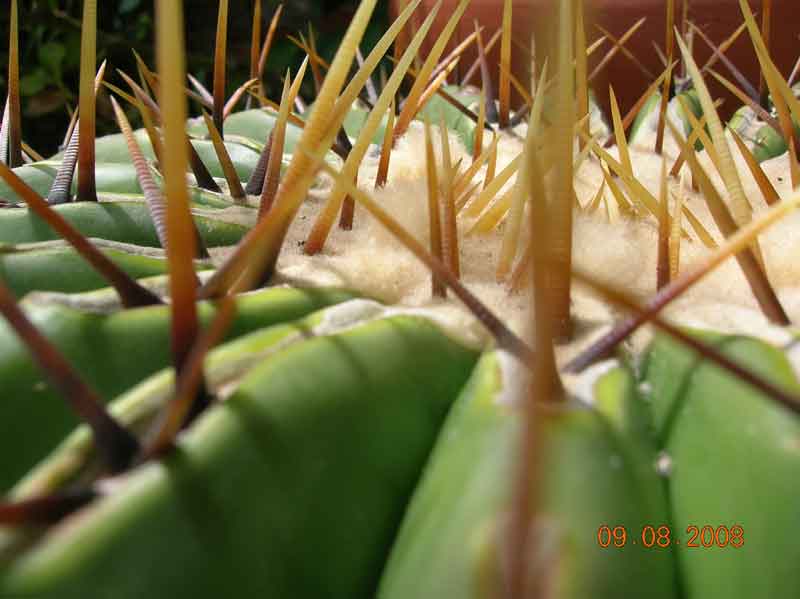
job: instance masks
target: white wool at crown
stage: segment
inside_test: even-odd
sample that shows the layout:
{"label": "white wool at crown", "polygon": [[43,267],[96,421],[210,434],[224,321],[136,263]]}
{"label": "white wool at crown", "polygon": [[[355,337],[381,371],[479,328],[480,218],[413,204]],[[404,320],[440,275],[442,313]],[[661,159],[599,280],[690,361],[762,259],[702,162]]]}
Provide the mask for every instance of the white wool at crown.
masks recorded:
{"label": "white wool at crown", "polygon": [[[654,218],[642,221],[620,220],[611,224],[598,217],[580,216],[575,227],[575,264],[643,298],[654,293],[657,253],[657,232]],[[735,260],[730,259],[688,292],[665,312],[675,321],[730,332],[770,335],[752,292]],[[800,241],[796,233],[800,225],[800,215],[794,213],[767,231],[759,239],[770,280],[792,321],[800,320]],[[662,157],[654,153],[655,136],[646,134],[630,148],[633,169],[638,180],[657,198],[659,193]],[[730,136],[729,143],[745,194],[756,215],[767,208],[762,194]],[[603,178],[598,161],[585,161],[576,178],[579,197],[584,203],[596,192]],[[792,190],[788,177],[788,159],[785,155],[763,163],[763,169],[781,196],[788,197]],[[684,218],[683,225],[693,239],[681,242],[680,271],[690,268],[710,252],[696,237]],[[722,239],[701,194],[686,188],[685,204],[718,241]],[[704,152],[698,157],[723,198],[727,198],[723,181]],[[670,168],[679,150],[669,135],[663,148]],[[679,193],[679,182],[670,178],[670,192]],[[788,334],[778,335],[785,342]],[[610,192],[606,192],[609,201],[613,202]],[[671,214],[675,207],[671,200]]]}
{"label": "white wool at crown", "polygon": [[[330,190],[330,182],[313,192],[299,213],[278,264],[278,273],[290,280],[343,285],[385,302],[411,306],[434,306],[447,311],[475,336],[479,328],[455,299],[445,304],[430,297],[430,271],[357,205],[354,230],[333,229],[322,254],[310,257],[303,254],[301,245]],[[609,223],[604,209],[595,214],[575,213],[573,255],[575,267],[591,273],[644,300],[655,292],[657,233],[654,218],[635,220],[618,218]],[[769,326],[735,260],[730,259],[665,311],[674,322],[724,331],[757,335],[778,343],[788,342],[789,332]],[[406,136],[399,140],[391,156],[388,183],[384,189],[373,190],[380,150],[373,148],[361,165],[358,183],[420,241],[429,246],[424,130],[420,123],[413,123]],[[530,323],[528,291],[511,295],[505,285],[496,283],[495,273],[504,227],[485,235],[466,234],[473,222],[461,215],[459,225],[463,282],[519,334],[525,334]],[[800,236],[791,233],[800,229],[800,215],[794,214],[759,238],[770,278],[792,321],[800,319]],[[654,153],[655,132],[644,130],[630,150],[634,171],[638,179],[656,198],[659,192],[662,157]],[[577,285],[573,293],[573,313],[579,322],[608,325],[622,315]],[[603,181],[599,160],[590,156],[575,173],[575,188],[582,206],[591,201]],[[730,145],[746,194],[756,214],[766,208],[763,197],[732,141]],[[691,238],[681,242],[680,270],[690,268],[709,252],[684,218],[683,225]],[[522,151],[524,127],[512,135],[502,134],[498,149],[497,173]],[[763,163],[763,168],[783,198],[791,193],[786,156]],[[686,186],[685,204],[719,242],[721,238],[702,197]],[[449,136],[453,163],[462,158],[466,165],[472,160],[455,133]],[[699,159],[724,197],[724,184],[704,152]],[[679,150],[668,133],[663,150],[670,168]],[[585,337],[560,353],[571,355],[588,341]],[[435,151],[441,162],[440,131],[433,127]],[[487,169],[484,165],[473,182],[481,182]],[[678,193],[679,182],[670,179],[670,191]],[[616,204],[608,188],[605,193],[608,204]],[[617,147],[610,148],[611,155],[618,156]],[[600,333],[594,326],[593,336]]]}
{"label": "white wool at crown", "polygon": [[[321,190],[315,191],[304,204],[290,231],[285,248],[278,261],[278,275],[293,281],[308,281],[317,284],[343,285],[384,302],[416,307],[425,306],[446,312],[473,336],[485,334],[456,298],[444,302],[431,298],[431,275],[430,270],[357,205],[353,231],[343,231],[334,226],[321,254],[306,257],[301,247],[330,190],[330,182]],[[380,150],[370,151],[359,169],[358,184],[420,241],[429,248],[429,240],[424,127],[415,121],[392,151],[387,186],[373,190]],[[517,333],[524,334],[528,321],[528,292],[509,294],[507,287],[496,282],[495,271],[501,244],[501,230],[486,236],[466,235],[469,223],[459,220],[459,232],[462,282],[483,302],[493,310]],[[469,165],[471,158],[455,133],[450,132],[450,149],[453,162],[463,159]],[[441,142],[439,127],[432,127],[434,149],[441,162]],[[500,151],[498,155],[498,172],[513,158],[511,152]],[[474,180],[483,180],[485,167]]]}

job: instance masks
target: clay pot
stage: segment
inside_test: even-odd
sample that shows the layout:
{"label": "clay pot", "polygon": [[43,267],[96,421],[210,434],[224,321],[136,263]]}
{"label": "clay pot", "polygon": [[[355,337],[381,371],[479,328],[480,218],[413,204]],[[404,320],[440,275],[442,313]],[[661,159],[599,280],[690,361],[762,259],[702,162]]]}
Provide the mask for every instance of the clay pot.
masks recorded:
{"label": "clay pot", "polygon": [[[653,40],[663,49],[665,42],[666,0],[585,0],[587,19],[587,35],[590,42],[601,35],[594,25],[600,25],[619,38],[638,19],[646,17],[646,22],[625,45],[652,74],[658,74],[664,69],[652,44]],[[771,47],[773,59],[783,74],[787,77],[800,53],[800,7],[797,0],[773,0]],[[599,103],[607,110],[609,82],[613,86],[623,112],[633,105],[652,81],[619,52],[593,83]],[[689,19],[704,31],[717,45],[727,38],[743,21],[738,0],[687,0],[689,4]],[[514,38],[527,45],[536,26],[551,22],[549,15],[557,4],[556,0],[515,0],[513,4]],[[476,18],[485,28],[484,39],[488,39],[501,25],[503,0],[472,0],[451,44],[451,48],[474,30],[473,22]],[[745,31],[725,55],[758,87],[758,63],[748,35]],[[529,80],[530,58],[515,44],[512,48],[512,69],[520,79]],[[714,96],[726,98],[722,112],[728,116],[741,104],[709,77],[708,82]],[[457,0],[443,0],[443,8],[437,17],[434,31],[441,29],[457,4]],[[711,51],[703,41],[695,37],[695,58],[701,66],[711,55]],[[418,12],[420,19],[435,5],[436,0],[423,0]],[[459,66],[462,73],[475,57],[474,51],[466,55]],[[760,22],[761,0],[749,0],[751,6]],[[393,16],[407,0],[390,0]],[[611,46],[606,41],[593,58],[598,61]],[[491,64],[497,64],[499,57],[499,43],[489,58]],[[728,78],[730,73],[718,62],[716,68]],[[676,0],[676,14],[682,13],[682,0]]]}

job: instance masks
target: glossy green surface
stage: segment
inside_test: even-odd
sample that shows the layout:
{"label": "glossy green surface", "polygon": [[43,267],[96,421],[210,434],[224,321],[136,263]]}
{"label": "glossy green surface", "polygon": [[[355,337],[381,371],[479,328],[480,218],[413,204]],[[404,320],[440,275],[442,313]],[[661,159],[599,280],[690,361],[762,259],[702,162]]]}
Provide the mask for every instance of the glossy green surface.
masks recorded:
{"label": "glossy green surface", "polygon": [[[629,131],[628,138],[630,144],[642,143],[642,137],[657,127],[658,111],[660,110],[661,92],[654,92],[646,101],[634,120]],[[670,101],[669,110],[678,114],[683,128],[684,135],[689,136],[693,130],[690,119],[684,114],[683,105],[677,97],[673,97]],[[702,118],[702,108],[695,90],[691,89],[680,94],[680,97],[696,118]],[[702,143],[698,139],[695,143],[695,148],[698,152],[703,150]]]}
{"label": "glossy green surface", "polygon": [[17,557],[0,573],[0,594],[30,594],[46,598],[138,597],[321,597],[354,599],[373,595],[380,568],[413,487],[449,407],[474,365],[476,354],[449,340],[427,321],[409,316],[372,322],[335,336],[313,338],[275,354],[250,370],[233,395],[204,414],[180,440],[178,448],[161,461],[138,468],[109,498],[84,511],[78,520]]}
{"label": "glossy green surface", "polygon": [[[438,125],[442,118],[450,131],[456,133],[467,149],[471,152],[474,144],[474,134],[476,123],[448,102],[438,94],[432,97],[419,113],[418,119],[429,118],[431,122]],[[477,114],[477,105],[480,95],[463,91],[457,86],[445,85],[443,89]]]}
{"label": "glossy green surface", "polygon": [[[43,197],[47,196],[57,172],[58,163],[44,162],[21,166],[13,170],[18,176]],[[22,201],[4,180],[0,179],[0,198],[9,203],[14,203]]]}
{"label": "glossy green surface", "polygon": [[[161,247],[146,204],[141,201],[120,201],[116,202],[84,202],[58,205],[53,208],[80,232],[86,236],[150,247]],[[46,223],[26,208],[0,209],[0,243],[28,243],[60,239],[57,233]],[[244,226],[226,222],[206,216],[194,216],[200,234],[208,247],[234,245],[243,237],[247,230]]]}
{"label": "glossy green surface", "polygon": [[[654,415],[664,450],[671,459],[671,474],[668,482],[674,535],[681,539],[677,551],[681,573],[689,597],[800,597],[800,577],[796,565],[800,559],[800,515],[794,499],[800,474],[800,418],[718,368],[698,360],[693,353],[663,337],[656,342],[648,358],[645,380],[651,384]],[[770,380],[797,393],[800,387],[785,356],[778,349],[752,339],[704,335],[728,356]],[[698,547],[690,548],[691,526],[701,530],[707,526],[716,534],[721,525],[729,530],[738,525],[742,531],[740,547],[722,546],[727,537],[723,529],[716,538],[709,532],[694,539]]]}
{"label": "glossy green surface", "polygon": [[[224,136],[240,136],[251,140],[261,146],[265,143],[268,136],[274,125],[277,114],[270,109],[254,109],[233,113],[224,121]],[[290,123],[287,126],[285,145],[285,152],[292,152],[303,131],[298,127]],[[202,118],[189,120],[187,129],[192,135],[204,137],[208,135],[208,131]]]}
{"label": "glossy green surface", "polygon": [[[107,281],[78,254],[72,247],[62,243],[55,247],[51,244],[42,244],[48,247],[17,246],[12,248],[0,248],[0,280],[18,299],[32,291],[52,291],[68,293],[76,293],[103,288],[108,285]],[[120,245],[118,248],[102,247],[101,251],[113,262],[133,278],[144,278],[168,273],[166,257],[162,252],[155,255],[144,255],[130,251],[130,247]],[[206,270],[211,268],[211,263],[197,263],[198,270]]]}
{"label": "glossy green surface", "polygon": [[[105,399],[111,399],[171,363],[169,313],[167,305],[125,310],[110,314],[92,313],[49,302],[43,305],[26,305],[26,312],[33,323],[64,355],[84,380]],[[78,421],[63,400],[55,394],[26,349],[4,321],[0,326],[0,379],[3,392],[0,396],[0,453],[14,457],[0,461],[0,491],[5,490],[58,443]],[[228,340],[272,324],[294,320],[319,308],[350,299],[349,293],[333,290],[300,290],[285,288],[273,288],[237,297],[237,314],[228,333]],[[202,301],[199,305],[199,315],[203,325],[208,325],[215,313],[214,304]]]}
{"label": "glossy green surface", "polygon": [[[446,422],[411,505],[381,582],[379,599],[434,597],[482,598],[501,588],[504,574],[498,557],[503,551],[505,520],[509,507],[519,431],[518,415],[510,406],[497,403],[502,384],[495,354],[486,354],[481,361]],[[546,561],[554,569],[550,582],[557,598],[616,597],[674,597],[673,557],[668,551],[652,551],[630,543],[625,547],[604,549],[598,545],[597,532],[602,525],[624,526],[634,535],[647,525],[665,518],[665,502],[661,485],[649,463],[650,453],[629,442],[623,432],[595,410],[567,408],[547,416],[544,425],[547,461],[543,466],[542,518],[539,533],[545,535]],[[613,396],[614,412],[627,403],[632,387],[629,376],[623,372],[621,380],[606,386],[602,393]]]}

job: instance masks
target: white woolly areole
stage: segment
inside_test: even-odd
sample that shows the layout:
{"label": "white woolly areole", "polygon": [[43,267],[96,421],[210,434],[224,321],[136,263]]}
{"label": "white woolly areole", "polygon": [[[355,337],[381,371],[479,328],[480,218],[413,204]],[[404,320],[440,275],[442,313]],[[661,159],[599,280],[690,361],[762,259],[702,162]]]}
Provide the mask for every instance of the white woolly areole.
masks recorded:
{"label": "white woolly areole", "polygon": [[525,396],[528,392],[530,381],[530,372],[529,368],[513,355],[506,351],[502,350],[497,350],[496,355],[501,377],[501,387],[500,391],[495,398],[495,402],[502,405],[519,405],[520,399]]}
{"label": "white woolly areole", "polygon": [[[294,284],[331,285],[347,287],[386,304],[434,311],[464,330],[460,336],[474,340],[487,338],[485,332],[461,303],[450,292],[447,302],[431,298],[431,274],[429,269],[396,240],[362,208],[356,205],[353,231],[333,228],[322,253],[311,257],[303,254],[303,244],[329,194],[314,192],[305,202],[293,224],[278,263],[278,279]],[[416,121],[398,142],[392,153],[387,186],[380,189],[373,189],[380,152],[369,152],[360,166],[358,184],[426,247],[430,246],[428,216],[424,129]],[[502,237],[502,228],[486,236],[466,235],[471,224],[460,218],[459,233],[462,282],[515,332],[523,335],[528,324],[528,291],[511,295],[506,286],[495,281],[495,273]],[[505,153],[499,151],[497,166],[498,173],[523,148],[515,137],[504,136]],[[453,163],[462,158],[465,166],[472,160],[454,133],[450,135],[450,147]],[[441,161],[441,141],[438,128],[432,128],[434,148]],[[485,165],[475,177],[474,182],[482,181],[486,169]]]}
{"label": "white woolly areole", "polygon": [[[278,264],[278,279],[291,284],[331,285],[347,287],[386,304],[445,314],[443,329],[468,331],[467,339],[485,339],[485,332],[458,300],[449,293],[447,302],[431,299],[431,272],[357,204],[353,231],[344,231],[334,226],[321,254],[307,257],[302,250],[306,238],[332,187],[324,176],[320,185],[309,194],[292,226]],[[611,191],[606,187],[599,211],[575,211],[573,247],[574,266],[644,301],[656,292],[657,232],[655,219],[645,212],[637,219],[621,218]],[[793,334],[767,323],[736,261],[731,258],[668,307],[662,315],[676,323],[726,332],[753,335],[783,346]],[[374,184],[380,152],[376,146],[363,158],[357,184],[428,248],[429,240],[424,130],[420,123],[414,123],[392,152],[387,185],[375,191]],[[458,219],[462,282],[516,334],[530,339],[530,291],[511,294],[506,284],[496,282],[496,270],[505,227],[503,223],[488,234],[469,233],[476,220],[461,212]],[[792,321],[800,320],[800,237],[794,234],[800,227],[800,214],[794,213],[759,237],[770,280]],[[626,315],[577,284],[573,286],[572,311],[577,331],[572,343],[555,348],[560,365],[576,355]],[[637,181],[658,199],[663,158],[654,152],[655,127],[645,125],[629,149]],[[702,196],[673,178],[668,181],[670,214],[675,214],[677,194],[684,193],[684,205],[719,244],[723,240]],[[599,191],[603,178],[600,161],[591,155],[576,168],[574,184],[579,203],[586,207]],[[680,241],[680,273],[690,269],[711,252],[700,240],[697,233],[684,216],[681,224],[686,233]],[[731,153],[755,215],[767,208],[761,193],[732,140]],[[500,133],[496,170],[498,174],[523,150],[524,125],[512,134]],[[787,155],[761,164],[781,197],[791,195]],[[453,162],[463,159],[462,171],[472,160],[455,133],[450,135],[450,148]],[[727,200],[724,183],[703,151],[697,156],[722,196]],[[637,354],[652,337],[647,327],[625,342],[627,348]],[[668,132],[663,143],[667,167],[671,167],[678,154],[678,145]],[[432,127],[433,143],[441,166],[441,139],[438,127]],[[511,189],[515,180],[513,176],[487,209]],[[472,183],[481,183],[486,173],[486,164],[477,173]],[[615,179],[630,201],[633,197],[622,181]],[[612,146],[608,153],[618,158],[618,148]],[[521,246],[528,240],[526,223]],[[491,136],[485,136],[484,148],[488,148]]]}
{"label": "white woolly areole", "polygon": [[595,386],[600,379],[609,372],[620,366],[619,360],[613,359],[609,359],[594,364],[589,367],[578,376],[568,374],[562,377],[562,381],[569,395],[573,398],[587,405],[593,405],[595,402]]}
{"label": "white woolly areole", "polygon": [[470,348],[479,349],[486,346],[489,341],[488,333],[479,326],[477,322],[446,303],[414,308],[398,306],[388,306],[372,300],[362,299],[353,299],[325,309],[322,321],[312,328],[315,335],[330,335],[375,320],[397,316],[412,316],[424,318],[432,322],[451,338]]}

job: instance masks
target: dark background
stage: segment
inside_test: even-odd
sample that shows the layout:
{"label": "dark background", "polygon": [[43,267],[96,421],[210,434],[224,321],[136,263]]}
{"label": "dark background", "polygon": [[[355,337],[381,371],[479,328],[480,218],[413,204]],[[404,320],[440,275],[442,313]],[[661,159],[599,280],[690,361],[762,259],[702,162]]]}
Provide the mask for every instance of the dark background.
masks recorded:
{"label": "dark background", "polygon": [[[20,15],[21,88],[23,112],[23,139],[45,157],[56,152],[67,126],[70,111],[77,104],[82,0],[18,0]],[[263,76],[268,97],[278,99],[286,67],[296,69],[303,57],[302,52],[286,39],[287,35],[306,31],[310,22],[317,35],[317,49],[324,58],[330,59],[347,27],[357,4],[357,0],[286,0],[280,24]],[[115,69],[121,69],[133,75],[136,71],[131,48],[136,49],[149,65],[154,68],[154,16],[153,0],[99,0],[98,5],[98,66],[103,59],[109,59],[106,80],[125,88]],[[218,4],[217,0],[184,0],[188,70],[210,89],[213,67],[213,54]],[[228,61],[228,94],[248,79],[252,15],[254,0],[231,0],[229,4]],[[0,17],[0,92],[5,96],[7,71],[9,11],[7,7]],[[368,50],[383,32],[388,18],[386,3],[380,2],[361,49]],[[98,135],[117,132],[106,93],[98,97]],[[273,14],[280,2],[273,0],[262,0],[262,42]],[[309,76],[303,94],[310,99],[312,89]],[[129,110],[129,115],[136,122],[136,114]],[[189,107],[196,114],[197,107]]]}

